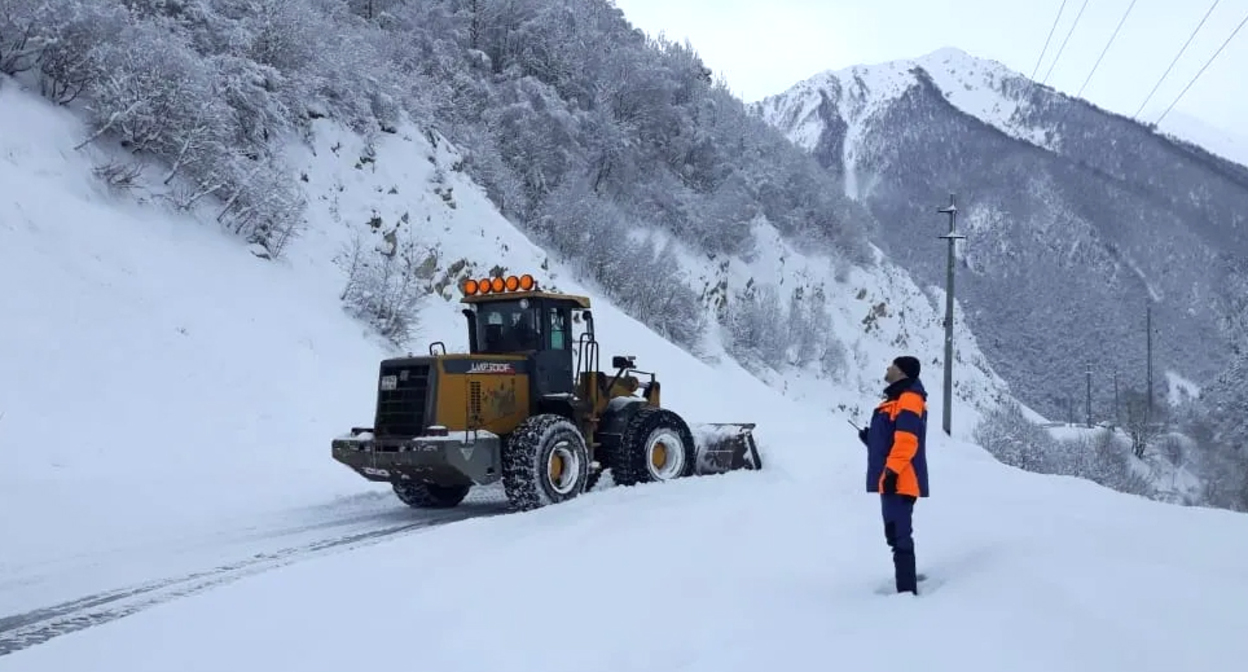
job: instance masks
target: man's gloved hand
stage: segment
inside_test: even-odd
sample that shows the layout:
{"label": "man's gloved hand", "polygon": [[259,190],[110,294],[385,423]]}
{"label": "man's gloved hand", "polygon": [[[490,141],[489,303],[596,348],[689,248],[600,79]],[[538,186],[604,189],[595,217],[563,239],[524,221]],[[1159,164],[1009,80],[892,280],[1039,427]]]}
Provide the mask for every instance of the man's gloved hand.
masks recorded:
{"label": "man's gloved hand", "polygon": [[863,427],[858,430],[858,436],[860,440],[864,445],[867,444],[868,428]]}
{"label": "man's gloved hand", "polygon": [[884,494],[897,494],[897,486],[898,474],[890,469],[885,468],[884,474],[881,485],[881,492]]}

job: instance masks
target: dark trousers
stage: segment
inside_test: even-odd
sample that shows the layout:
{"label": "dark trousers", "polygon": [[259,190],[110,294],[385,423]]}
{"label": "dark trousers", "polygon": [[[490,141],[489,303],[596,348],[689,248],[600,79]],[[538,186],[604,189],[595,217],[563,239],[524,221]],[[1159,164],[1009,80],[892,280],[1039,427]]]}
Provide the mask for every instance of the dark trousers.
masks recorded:
{"label": "dark trousers", "polygon": [[916,498],[907,495],[881,494],[882,513],[884,522],[885,538],[892,551],[894,564],[897,591],[917,593],[916,565],[913,539],[912,518]]}

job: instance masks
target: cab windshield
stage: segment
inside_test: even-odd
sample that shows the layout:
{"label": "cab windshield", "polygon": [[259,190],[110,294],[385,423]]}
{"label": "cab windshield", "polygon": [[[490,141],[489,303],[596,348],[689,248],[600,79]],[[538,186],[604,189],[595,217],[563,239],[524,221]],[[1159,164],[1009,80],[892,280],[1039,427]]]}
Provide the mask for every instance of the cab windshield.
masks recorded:
{"label": "cab windshield", "polygon": [[504,353],[540,349],[542,340],[537,310],[532,304],[523,307],[521,301],[477,303],[476,323],[477,341],[475,351],[485,353]]}

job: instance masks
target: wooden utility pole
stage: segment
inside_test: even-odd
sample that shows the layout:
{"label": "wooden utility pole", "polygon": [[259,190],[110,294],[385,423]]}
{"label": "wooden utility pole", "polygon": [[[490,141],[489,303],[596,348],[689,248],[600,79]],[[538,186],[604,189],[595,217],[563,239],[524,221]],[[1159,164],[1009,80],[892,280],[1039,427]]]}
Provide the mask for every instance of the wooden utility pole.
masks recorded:
{"label": "wooden utility pole", "polygon": [[1152,421],[1154,409],[1153,364],[1152,339],[1151,312],[1151,304],[1146,309],[1147,352],[1146,375],[1147,399],[1147,413],[1145,419],[1146,424]]}
{"label": "wooden utility pole", "polygon": [[1116,368],[1113,375],[1114,395],[1114,422],[1116,427],[1122,426],[1121,412],[1119,391],[1118,374]]}
{"label": "wooden utility pole", "polygon": [[949,215],[949,232],[939,237],[948,241],[947,275],[946,282],[945,339],[944,366],[944,399],[942,425],[946,434],[951,436],[951,425],[953,398],[952,372],[953,364],[953,343],[955,256],[956,241],[966,237],[955,232],[957,208],[956,203],[956,195],[951,193],[949,206],[937,209],[938,213]]}
{"label": "wooden utility pole", "polygon": [[1089,428],[1093,427],[1092,414],[1092,365],[1090,359],[1087,364],[1086,373],[1086,399],[1085,403],[1086,421]]}

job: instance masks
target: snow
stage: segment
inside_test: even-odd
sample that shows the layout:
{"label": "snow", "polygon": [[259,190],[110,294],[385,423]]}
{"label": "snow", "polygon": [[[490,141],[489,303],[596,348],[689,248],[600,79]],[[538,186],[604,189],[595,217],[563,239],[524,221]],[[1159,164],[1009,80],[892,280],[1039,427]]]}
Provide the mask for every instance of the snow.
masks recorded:
{"label": "snow", "polygon": [[[919,598],[874,594],[889,578],[875,498],[859,492],[861,455],[848,446],[805,451],[804,468],[695,479],[671,485],[610,490],[528,514],[462,522],[343,555],[311,560],[48,642],[0,659],[0,670],[31,672],[86,668],[101,660],[124,670],[332,670],[394,667],[418,655],[423,666],[448,672],[503,669],[646,671],[657,669],[715,670],[804,669],[829,663],[867,671],[918,665],[931,670],[1002,669],[1071,671],[1215,669],[1234,665],[1248,650],[1238,630],[1248,615],[1248,580],[1239,561],[1248,550],[1248,526],[1242,514],[1172,507],[1113,494],[1080,481],[1036,476],[963,457],[973,447],[936,440],[935,495],[918,506],[916,525],[920,563],[937,587]],[[829,435],[825,421],[794,421],[795,435]]]}
{"label": "snow", "polygon": [[[847,127],[842,159],[846,170],[846,195],[860,199],[869,193],[870,180],[864,180],[857,165],[861,144],[874,116],[920,82],[913,70],[921,67],[952,106],[1016,139],[1052,151],[1060,151],[1063,138],[1058,128],[1025,121],[1027,100],[1035,86],[1042,86],[995,60],[977,57],[950,46],[917,57],[823,71],[755,104],[765,121],[782,130],[793,143],[809,151],[815,148],[825,127],[818,113],[824,95],[830,95]],[[1248,167],[1248,130],[1219,128],[1181,111],[1171,111],[1157,129],[1163,135],[1189,142],[1229,161]]]}
{"label": "snow", "polygon": [[[13,289],[0,297],[0,380],[21,382],[0,389],[0,618],[55,602],[358,533],[404,528],[422,517],[329,458],[329,440],[371,420],[377,359],[394,353],[343,312],[337,298],[345,280],[332,261],[356,232],[379,236],[402,220],[435,258],[430,283],[451,281],[461,260],[475,274],[499,264],[592,296],[603,356],[627,352],[664,381],[663,402],[694,422],[754,422],[766,469],[651,486],[601,489],[559,506],[396,533],[368,546],[304,559],[1,656],[0,670],[122,669],[127,670],[334,670],[419,664],[439,670],[736,670],[840,664],[864,670],[920,664],[926,669],[1098,670],[1165,670],[1233,667],[1248,653],[1238,628],[1248,617],[1248,517],[1223,511],[1180,508],[1114,493],[1085,481],[1036,475],[1003,466],[964,439],[976,409],[1003,388],[978,363],[971,336],[959,342],[964,393],[980,395],[955,410],[955,438],[928,430],[933,496],[917,506],[916,531],[921,570],[932,576],[933,591],[918,598],[877,595],[891,574],[876,497],[863,492],[863,450],[846,419],[864,422],[888,360],[900,349],[937,353],[936,292],[917,287],[892,265],[836,272],[833,264],[775,243],[755,260],[727,264],[735,283],[751,272],[827,288],[834,327],[847,336],[850,357],[841,380],[831,382],[797,370],[756,378],[719,351],[717,365],[698,360],[600,299],[495,213],[479,188],[452,170],[454,151],[411,128],[377,138],[376,162],[354,167],[366,141],[321,120],[309,148],[292,147],[292,160],[313,201],[308,230],[279,262],[265,261],[200,219],[106,193],[89,173],[103,149],[71,150],[83,132],[67,111],[50,107],[6,81],[0,88],[0,128],[21,128],[0,138],[0,281]],[[420,341],[443,340],[453,352],[465,344],[452,281],[421,310]],[[939,390],[939,369],[924,359],[929,390]],[[696,283],[709,268],[690,265]]]}
{"label": "snow", "polygon": [[1024,76],[992,60],[976,58],[957,49],[945,48],[926,55],[916,61],[932,78],[951,104],[964,112],[1001,130],[1012,137],[1046,149],[1056,150],[1059,144],[1057,137],[1051,130],[1022,122],[1024,98],[1028,88]]}
{"label": "snow", "polygon": [[1172,370],[1167,370],[1165,374],[1167,382],[1167,395],[1168,403],[1172,406],[1178,406],[1187,401],[1199,398],[1201,393],[1201,388],[1195,383]]}
{"label": "snow", "polygon": [[[92,166],[116,157],[98,146],[72,150],[86,132],[67,110],[52,107],[8,79],[0,88],[0,126],[24,131],[0,137],[0,208],[13,215],[0,220],[0,281],[33,291],[10,291],[0,301],[8,326],[0,335],[0,361],[0,380],[23,381],[0,391],[0,522],[7,548],[0,560],[0,615],[60,601],[382,525],[407,512],[384,486],[369,483],[330,459],[329,441],[372,420],[377,359],[396,354],[343,312],[338,298],[346,278],[333,263],[357,232],[381,238],[399,221],[411,222],[412,236],[438,259],[431,282],[446,281],[453,267],[477,277],[499,263],[564,290],[593,294],[496,213],[480,189],[450,168],[457,158],[444,141],[435,146],[416,128],[378,138],[377,162],[356,167],[367,141],[327,122],[318,123],[311,148],[292,142],[291,160],[313,203],[308,228],[279,263],[258,259],[243,242],[222,235],[208,213],[197,219],[165,210],[154,191],[112,195],[91,174]],[[696,422],[759,422],[760,441],[768,432],[752,401],[768,387],[730,362],[717,369],[695,359],[596,298],[595,313],[604,361],[610,354],[638,354],[637,366],[660,372],[666,403]],[[452,351],[467,347],[454,281],[425,303],[418,331],[420,343],[442,339]],[[696,405],[711,390],[736,390],[739,401],[701,410]],[[375,232],[366,224],[376,216],[384,225]]]}
{"label": "snow", "polygon": [[913,70],[920,67],[953,106],[1015,138],[1046,149],[1056,150],[1062,140],[1055,130],[1023,122],[1029,84],[1025,77],[995,61],[975,57],[955,48],[943,48],[919,57],[824,71],[796,84],[784,93],[766,98],[757,107],[767,122],[784,131],[791,141],[809,151],[816,146],[825,125],[817,114],[825,92],[832,96],[840,115],[848,124],[843,152],[847,175],[846,194],[852,198],[864,197],[863,180],[856,167],[862,141],[877,114],[885,110],[907,91],[921,82]]}
{"label": "snow", "polygon": [[[344,520],[376,505],[356,477],[317,465],[328,456],[328,440],[354,418],[368,417],[378,347],[361,337],[362,328],[344,317],[335,302],[339,281],[297,260],[284,268],[261,260],[214,228],[110,197],[93,177],[86,155],[71,149],[85,133],[67,113],[21,91],[9,80],[0,85],[0,127],[22,131],[0,134],[0,223],[0,305],[5,325],[0,337],[0,395],[0,522],[5,550],[0,556],[0,612],[12,611],[143,578],[156,567],[180,570],[220,559],[211,552],[189,559],[185,554],[211,537],[230,543],[253,526],[298,527],[302,521],[293,510],[341,501]],[[324,524],[330,511],[314,510],[311,520]]]}
{"label": "snow", "polygon": [[1145,285],[1150,297],[1153,302],[1160,303],[1164,300],[1164,296],[1150,280],[1134,259],[1127,255],[1123,254],[1122,256],[1126,262],[1131,271],[1135,273]]}
{"label": "snow", "polygon": [[1240,128],[1233,130],[1216,127],[1181,111],[1171,111],[1158,127],[1162,133],[1193,143],[1220,157],[1239,164],[1248,167],[1248,128]]}

